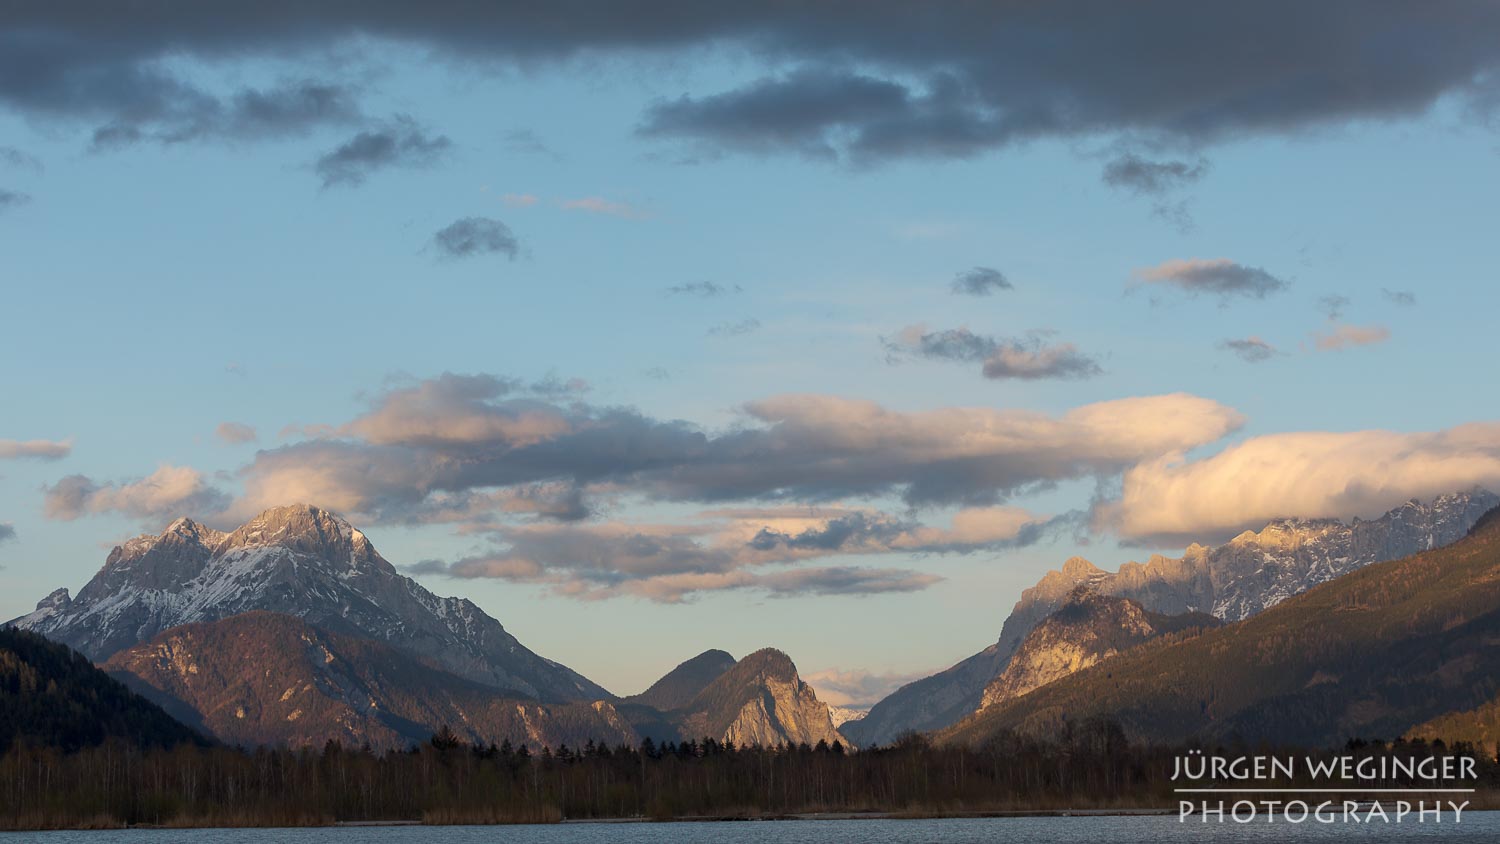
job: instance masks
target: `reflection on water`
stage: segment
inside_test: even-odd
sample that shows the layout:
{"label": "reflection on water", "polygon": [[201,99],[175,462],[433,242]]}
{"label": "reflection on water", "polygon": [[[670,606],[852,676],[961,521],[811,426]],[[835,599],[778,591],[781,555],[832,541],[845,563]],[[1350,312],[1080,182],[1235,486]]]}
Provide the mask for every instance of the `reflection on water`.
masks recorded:
{"label": "reflection on water", "polygon": [[695,841],[717,844],[988,844],[999,841],[1021,844],[1065,844],[1073,842],[1275,842],[1279,841],[1500,842],[1500,812],[1465,812],[1462,823],[1343,824],[1291,824],[1261,820],[1251,824],[1179,822],[1175,816],[901,820],[855,820],[678,823],[573,824],[538,826],[468,827],[380,827],[253,830],[143,830],[1,834],[0,842],[25,840],[56,844],[282,844],[490,844],[499,841],[508,844],[605,844],[676,844]]}

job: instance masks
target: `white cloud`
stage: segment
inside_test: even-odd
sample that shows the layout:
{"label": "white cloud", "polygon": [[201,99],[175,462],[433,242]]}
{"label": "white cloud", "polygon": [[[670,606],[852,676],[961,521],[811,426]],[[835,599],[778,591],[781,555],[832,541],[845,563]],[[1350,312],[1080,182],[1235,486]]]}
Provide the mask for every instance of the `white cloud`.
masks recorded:
{"label": "white cloud", "polygon": [[1478,486],[1500,490],[1500,423],[1476,423],[1434,432],[1409,433],[1375,430],[1342,433],[1320,432],[1270,434],[1250,439],[1196,461],[1177,455],[1148,460],[1124,473],[1122,499],[1099,508],[1098,519],[1126,537],[1171,542],[1217,540],[1283,517],[1372,518],[1413,497],[1424,498]]}

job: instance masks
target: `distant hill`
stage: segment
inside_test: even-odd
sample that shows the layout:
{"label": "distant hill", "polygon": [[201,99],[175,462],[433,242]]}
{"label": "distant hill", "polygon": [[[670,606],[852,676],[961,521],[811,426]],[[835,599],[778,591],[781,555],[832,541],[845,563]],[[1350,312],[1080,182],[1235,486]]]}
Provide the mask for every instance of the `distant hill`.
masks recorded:
{"label": "distant hill", "polygon": [[735,657],[724,651],[711,649],[680,664],[657,681],[644,692],[623,699],[627,703],[644,705],[663,712],[679,709],[686,706],[708,685],[736,665]]}
{"label": "distant hill", "polygon": [[96,576],[74,597],[59,589],[40,601],[35,611],[10,623],[75,647],[93,660],[102,661],[178,625],[216,620],[257,609],[300,617],[325,630],[383,642],[462,677],[502,690],[506,696],[561,702],[613,699],[611,694],[579,674],[526,648],[497,621],[468,600],[436,596],[383,559],[364,534],[342,518],[318,507],[295,505],[269,509],[230,533],[220,532],[182,517],[156,536],[143,535],[114,548]]}
{"label": "distant hill", "polygon": [[1261,739],[1312,746],[1338,744],[1350,737],[1391,738],[1413,732],[1485,727],[1500,680],[1500,517],[1500,509],[1482,517],[1467,537],[1447,547],[1363,568],[1316,587],[1245,620],[1186,640],[1158,639],[1017,698],[997,703],[939,735],[941,741],[973,743],[1006,729],[1045,735],[1093,715],[1115,719],[1135,738],[1174,743],[1189,737]]}
{"label": "distant hill", "polygon": [[288,615],[256,611],[209,622],[177,626],[146,642],[118,652],[102,665],[106,670],[219,739],[237,745],[320,746],[331,738],[353,748],[367,743],[377,750],[398,749],[425,740],[444,724],[467,741],[556,746],[563,743],[578,746],[591,739],[613,745],[639,741],[635,732],[610,703],[547,703],[499,696],[493,687],[460,678],[381,642],[335,633]]}
{"label": "distant hill", "polygon": [[48,641],[36,634],[8,628],[0,630],[0,754],[18,742],[70,751],[116,739],[143,746],[170,746],[182,743],[205,743],[203,738],[93,665],[87,658],[66,646]]}
{"label": "distant hill", "polygon": [[1283,519],[1272,522],[1259,532],[1248,531],[1218,546],[1191,545],[1179,559],[1155,554],[1146,563],[1127,562],[1115,572],[1108,572],[1080,557],[1071,558],[1024,592],[1002,625],[998,642],[936,674],[907,684],[873,706],[866,717],[845,727],[847,734],[861,744],[889,743],[902,733],[936,731],[951,725],[980,707],[986,686],[1003,671],[1032,628],[1059,608],[1078,585],[1091,585],[1098,593],[1134,599],[1146,610],[1172,615],[1197,611],[1231,622],[1245,619],[1309,588],[1369,565],[1443,546],[1462,538],[1484,513],[1500,504],[1500,498],[1487,490],[1477,489],[1437,497],[1429,503],[1412,500],[1373,520]]}

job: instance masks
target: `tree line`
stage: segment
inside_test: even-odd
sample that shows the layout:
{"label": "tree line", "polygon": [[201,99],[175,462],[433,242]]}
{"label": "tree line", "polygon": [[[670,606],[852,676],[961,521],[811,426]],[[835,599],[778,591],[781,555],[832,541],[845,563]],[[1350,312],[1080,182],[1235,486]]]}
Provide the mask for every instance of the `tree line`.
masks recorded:
{"label": "tree line", "polygon": [[[1132,743],[1115,723],[1098,720],[1071,725],[1048,739],[1005,733],[977,747],[935,746],[915,735],[891,745],[853,752],[835,744],[739,747],[712,739],[624,746],[540,747],[467,744],[445,729],[409,751],[379,754],[330,742],[320,749],[243,749],[187,743],[153,748],[115,740],[70,752],[18,742],[0,760],[0,828],[319,825],[342,821],[418,821],[428,823],[502,823],[614,818],[771,817],[818,812],[884,812],[913,816],[1076,809],[1171,808],[1173,759],[1183,750]],[[1481,786],[1500,785],[1494,753],[1480,754],[1473,747],[1418,743],[1349,745],[1359,753],[1472,753],[1480,757]]]}

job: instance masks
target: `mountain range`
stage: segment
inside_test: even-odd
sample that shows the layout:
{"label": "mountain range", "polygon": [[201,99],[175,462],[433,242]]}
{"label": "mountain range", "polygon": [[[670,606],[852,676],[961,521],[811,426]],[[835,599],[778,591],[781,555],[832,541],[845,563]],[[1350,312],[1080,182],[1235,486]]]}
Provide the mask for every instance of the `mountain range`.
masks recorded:
{"label": "mountain range", "polygon": [[845,734],[861,745],[889,743],[903,733],[941,730],[958,722],[982,706],[986,687],[1003,672],[1030,631],[1064,604],[1077,586],[1088,585],[1097,593],[1133,599],[1145,610],[1163,614],[1208,613],[1224,622],[1238,622],[1305,590],[1374,563],[1400,558],[1457,541],[1488,511],[1500,504],[1500,497],[1481,489],[1440,496],[1429,503],[1412,500],[1374,520],[1282,519],[1257,532],[1245,532],[1218,546],[1191,545],[1180,558],[1153,555],[1146,563],[1129,562],[1112,574],[1077,556],[1024,592],[1003,624],[997,643],[937,674],[907,684],[873,706],[865,717],[842,726]]}
{"label": "mountain range", "polygon": [[938,735],[939,741],[976,743],[1006,731],[1047,734],[1096,715],[1112,719],[1134,739],[1175,743],[1190,739],[1264,741],[1327,747],[1355,737],[1387,739],[1415,734],[1452,739],[1492,735],[1500,688],[1500,562],[1500,510],[1483,518],[1466,537],[1449,546],[1366,567],[1305,591],[1243,621],[1187,637],[1162,636],[1017,697],[997,701]]}
{"label": "mountain range", "polygon": [[229,744],[319,745],[332,738],[350,746],[394,749],[422,740],[444,725],[468,741],[552,746],[587,742],[634,743],[646,736],[671,741],[707,738],[742,743],[841,741],[828,712],[785,654],[767,648],[738,661],[724,651],[710,650],[684,663],[639,695],[620,699],[578,673],[527,649],[496,620],[465,599],[438,597],[395,569],[347,520],[321,509],[302,505],[270,509],[228,534],[179,518],[158,535],[139,536],[110,551],[103,567],[74,598],[61,588],[9,625],[72,647],[184,723]]}

